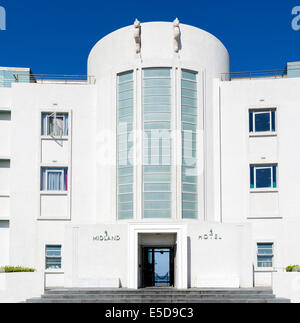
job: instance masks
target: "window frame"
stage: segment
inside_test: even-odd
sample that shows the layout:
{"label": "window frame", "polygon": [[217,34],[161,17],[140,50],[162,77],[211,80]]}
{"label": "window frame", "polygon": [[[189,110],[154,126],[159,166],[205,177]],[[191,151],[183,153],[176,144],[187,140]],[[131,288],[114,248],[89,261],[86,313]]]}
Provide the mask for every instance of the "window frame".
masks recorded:
{"label": "window frame", "polygon": [[[259,190],[270,190],[274,191],[278,190],[278,164],[276,163],[272,164],[272,163],[268,164],[250,164],[249,170],[250,172],[250,190],[258,191]],[[267,187],[256,187],[257,185],[257,180],[256,182],[257,177],[256,170],[258,169],[271,169],[271,186]],[[276,185],[274,188],[274,166],[276,169],[276,178],[275,185]],[[252,173],[251,175],[252,170],[251,169],[253,166],[253,187],[251,187],[251,181]]]}
{"label": "window frame", "polygon": [[[62,271],[63,267],[62,256],[62,246],[61,244],[49,243],[50,244],[45,244],[45,271],[55,272]],[[47,268],[47,259],[51,258],[59,258],[60,260],[60,268]],[[60,256],[47,256],[47,248],[49,247],[59,247],[60,249]]]}
{"label": "window frame", "polygon": [[[276,135],[277,131],[277,108],[263,108],[259,109],[250,109],[248,110],[249,130],[249,134],[254,136],[265,135],[269,134],[270,135]],[[256,131],[256,125],[255,116],[260,114],[264,114],[269,112],[269,116],[270,120],[269,130],[261,131]],[[252,130],[251,132],[250,124],[251,120],[250,119],[250,115],[252,112],[252,121],[251,128],[252,126]],[[274,121],[273,118],[273,111],[274,113]],[[274,125],[274,131],[273,128],[273,123]]]}
{"label": "window frame", "polygon": [[[275,254],[274,250],[275,243],[272,241],[267,241],[261,242],[263,241],[259,241],[257,242],[256,243],[256,264],[255,266],[257,270],[262,271],[266,271],[273,270],[274,268],[274,264]],[[261,244],[270,245],[272,246],[271,251],[272,249],[272,254],[259,254],[259,245],[263,245]],[[272,258],[271,262],[272,260],[271,266],[266,267],[260,266],[259,267],[259,262],[263,262],[258,260],[258,257],[270,257]],[[268,260],[267,263],[269,262]],[[265,249],[267,249],[266,247]]]}
{"label": "window frame", "polygon": [[[41,192],[51,193],[56,192],[58,192],[67,193],[69,189],[69,183],[67,183],[67,187],[65,190],[65,170],[67,170],[67,176],[69,176],[69,168],[67,167],[55,167],[51,166],[53,167],[41,167],[40,178],[40,188]],[[51,172],[55,173],[59,172],[62,174],[61,179],[61,187],[64,189],[58,190],[49,190],[48,187],[48,175],[49,171],[51,174]],[[43,170],[45,170],[45,184],[43,181]]]}
{"label": "window frame", "polygon": [[[68,112],[54,111],[42,111],[41,114],[41,120],[42,124],[41,131],[41,136],[44,137],[59,138],[57,137],[67,138],[69,137],[70,125],[69,127],[70,117],[70,113]],[[63,118],[62,131],[62,135],[57,134],[53,133],[50,132],[50,120],[54,118],[54,114],[56,118]],[[44,114],[46,117],[46,124],[47,125],[43,126],[43,120]],[[68,125],[67,130],[68,128],[68,132],[66,135],[66,116],[67,118]]]}

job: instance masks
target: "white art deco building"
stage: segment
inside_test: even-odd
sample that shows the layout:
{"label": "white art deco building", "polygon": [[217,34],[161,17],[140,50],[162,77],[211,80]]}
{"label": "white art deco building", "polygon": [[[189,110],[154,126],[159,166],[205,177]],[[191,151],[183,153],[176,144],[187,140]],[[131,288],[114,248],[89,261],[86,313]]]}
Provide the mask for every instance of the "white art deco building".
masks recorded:
{"label": "white art deco building", "polygon": [[290,63],[280,76],[259,75],[231,78],[229,54],[223,44],[211,34],[197,28],[175,22],[138,23],[115,31],[98,42],[88,57],[88,80],[36,76],[28,69],[0,67],[0,265],[17,265],[33,267],[45,273],[47,286],[81,287],[123,287],[136,288],[156,286],[193,287],[247,287],[271,285],[272,273],[300,262],[300,173],[297,166],[300,162],[299,136],[300,106],[300,63]]}

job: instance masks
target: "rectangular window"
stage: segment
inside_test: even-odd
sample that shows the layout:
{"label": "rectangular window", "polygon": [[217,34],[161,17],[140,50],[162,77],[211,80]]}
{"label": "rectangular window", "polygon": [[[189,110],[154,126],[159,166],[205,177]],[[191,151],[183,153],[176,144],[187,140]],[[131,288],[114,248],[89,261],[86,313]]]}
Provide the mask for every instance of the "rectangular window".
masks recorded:
{"label": "rectangular window", "polygon": [[46,262],[45,260],[46,265],[46,269],[61,269],[62,267],[62,262],[61,249],[62,249],[61,245],[46,245]]}
{"label": "rectangular window", "polygon": [[10,121],[11,119],[11,111],[0,110],[0,121]]}
{"label": "rectangular window", "polygon": [[276,110],[274,109],[260,109],[258,110],[249,110],[249,132],[252,133],[271,132],[275,132],[276,130]]}
{"label": "rectangular window", "polygon": [[197,89],[197,73],[189,70],[182,70],[181,83],[181,101],[182,105],[181,109],[182,129],[182,218],[189,218],[196,219],[198,212],[198,202],[197,197],[198,187],[197,183],[198,179],[197,174],[197,133],[198,105],[197,100],[198,96]]}
{"label": "rectangular window", "polygon": [[143,218],[171,218],[172,199],[171,188],[171,177],[172,173],[171,160],[172,153],[171,122],[171,91],[171,68],[149,68],[143,70],[143,125],[144,131],[143,154]]}
{"label": "rectangular window", "polygon": [[67,191],[68,189],[68,168],[42,168],[41,171],[41,190],[44,191]]}
{"label": "rectangular window", "polygon": [[250,165],[250,187],[251,189],[260,188],[277,188],[277,165]]}
{"label": "rectangular window", "polygon": [[133,219],[134,195],[133,191],[134,183],[133,152],[133,132],[132,134],[134,118],[134,84],[133,71],[118,74],[117,82],[118,80],[117,89],[117,130],[118,134],[117,145],[117,171],[118,175],[117,180],[118,210],[118,219]]}
{"label": "rectangular window", "polygon": [[52,136],[57,137],[68,136],[68,130],[69,126],[68,123],[69,117],[68,113],[58,113],[54,112],[52,113],[42,113],[42,135],[45,136]]}
{"label": "rectangular window", "polygon": [[273,250],[273,243],[257,243],[257,267],[260,268],[272,268],[273,266],[273,257],[274,259]]}

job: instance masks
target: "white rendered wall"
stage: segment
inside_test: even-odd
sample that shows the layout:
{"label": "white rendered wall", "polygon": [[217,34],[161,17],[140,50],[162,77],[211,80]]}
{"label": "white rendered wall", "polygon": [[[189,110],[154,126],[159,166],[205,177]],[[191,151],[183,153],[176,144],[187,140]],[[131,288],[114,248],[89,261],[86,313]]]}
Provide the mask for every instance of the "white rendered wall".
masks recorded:
{"label": "white rendered wall", "polygon": [[3,219],[9,219],[10,215],[10,176],[11,172],[10,165],[10,161],[8,160],[1,160],[0,158],[0,220]]}
{"label": "white rendered wall", "polygon": [[[180,82],[180,68],[190,69],[198,72],[200,80],[198,89],[200,114],[205,116],[205,131],[203,131],[203,121],[198,125],[199,137],[199,184],[201,198],[199,220],[219,220],[219,202],[220,198],[219,175],[218,116],[213,104],[213,77],[220,77],[221,73],[229,72],[229,57],[227,51],[220,41],[210,34],[197,28],[182,24],[180,25],[181,35],[181,42],[179,54],[174,52],[174,32],[172,23],[161,22],[141,23],[141,54],[136,54],[133,26],[129,26],[116,31],[105,37],[97,43],[91,52],[88,62],[88,73],[97,77],[98,94],[97,111],[97,135],[103,138],[103,131],[107,130],[109,144],[99,157],[106,156],[104,168],[100,166],[102,161],[98,163],[97,172],[98,193],[97,210],[98,215],[102,210],[100,221],[116,221],[116,178],[115,163],[116,141],[112,139],[116,131],[116,74],[122,72],[134,69],[136,91],[137,130],[141,129],[140,119],[141,103],[141,69],[149,67],[172,67],[173,82]],[[137,176],[136,181],[136,218],[140,219],[142,211],[141,205],[141,171],[136,167]],[[174,219],[181,217],[179,206],[180,202],[180,181],[177,180],[177,207],[173,215]],[[180,101],[177,101],[179,93],[173,93],[175,102],[172,113],[174,120],[180,113],[174,108],[180,109]],[[180,159],[181,149],[180,143],[178,140],[174,147],[175,164]],[[178,131],[181,127],[173,124],[173,129]],[[176,194],[176,184],[172,191]],[[176,176],[180,177],[179,167]],[[137,147],[138,152],[141,147]]]}
{"label": "white rendered wall", "polygon": [[9,109],[7,108],[2,108],[2,110],[0,105],[0,136],[1,140],[0,145],[0,158],[9,158],[10,154],[10,149],[11,129],[11,114]]}
{"label": "white rendered wall", "polygon": [[[66,227],[65,244],[65,286],[70,287],[103,287],[106,283],[108,287],[128,287],[127,272],[129,259],[128,258],[128,232],[127,225],[107,225],[80,225],[76,226],[70,225]],[[117,282],[117,286],[111,285]]]}
{"label": "white rendered wall", "polygon": [[[249,80],[226,82],[221,82],[219,86],[221,95],[221,104],[220,108],[221,118],[222,164],[222,216],[224,222],[250,222],[253,227],[252,248],[254,265],[256,265],[256,242],[274,242],[274,270],[282,271],[286,266],[300,263],[299,251],[300,245],[299,237],[300,217],[299,213],[300,203],[299,197],[300,193],[299,185],[300,175],[297,166],[300,162],[299,141],[298,134],[300,115],[300,101],[299,94],[300,79]],[[250,189],[250,174],[249,163],[278,163],[278,188],[267,192],[256,192]],[[275,136],[253,137],[249,135],[249,128],[248,109],[277,108],[277,131]],[[271,279],[271,271],[257,269],[257,281],[270,285]]]}
{"label": "white rendered wall", "polygon": [[[84,85],[38,84],[14,84],[12,90],[13,94],[12,123],[12,154],[13,158],[11,162],[11,201],[10,264],[28,266],[45,270],[45,244],[64,244],[64,226],[71,221],[77,223],[95,223],[95,169],[95,129],[94,125],[95,115],[95,103],[96,99],[94,86]],[[68,158],[66,166],[66,153],[58,150],[52,145],[47,146],[41,136],[41,111],[60,111],[69,113],[70,135],[68,139]],[[70,190],[67,195],[63,193],[56,196],[51,194],[40,194],[40,166],[65,166],[69,167],[69,176]],[[40,204],[41,199],[47,200]],[[67,209],[67,213],[63,210]]]}
{"label": "white rendered wall", "polygon": [[12,92],[11,88],[2,88],[1,86],[0,91],[0,110],[3,109],[7,109],[11,108],[12,104]]}
{"label": "white rendered wall", "polygon": [[[298,125],[300,99],[298,93],[300,79],[267,80],[259,80],[220,82],[221,100],[221,115],[222,161],[222,202],[223,218],[225,222],[236,221],[246,221],[250,216],[251,207],[250,202],[252,198],[250,192],[250,180],[249,163],[278,163],[278,189],[270,192],[273,197],[267,197],[268,193],[262,193],[267,204],[271,198],[274,206],[278,205],[272,216],[287,219],[299,219],[298,211],[300,206],[299,193],[299,185],[300,175],[296,166],[300,161],[300,153],[297,148],[298,142]],[[277,108],[277,135],[269,137],[249,137],[249,131],[248,110],[259,108]],[[255,214],[259,218],[271,215],[267,212],[263,214]]]}
{"label": "white rendered wall", "polygon": [[0,221],[0,267],[3,266],[9,265],[9,221]]}

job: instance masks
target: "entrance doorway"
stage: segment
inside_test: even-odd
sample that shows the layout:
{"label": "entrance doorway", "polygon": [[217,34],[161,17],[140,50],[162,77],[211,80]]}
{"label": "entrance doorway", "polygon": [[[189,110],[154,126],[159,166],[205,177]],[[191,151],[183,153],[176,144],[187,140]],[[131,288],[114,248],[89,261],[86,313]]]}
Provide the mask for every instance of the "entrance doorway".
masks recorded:
{"label": "entrance doorway", "polygon": [[174,287],[174,259],[175,255],[174,251],[174,247],[142,247],[142,288],[151,287]]}

